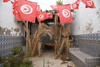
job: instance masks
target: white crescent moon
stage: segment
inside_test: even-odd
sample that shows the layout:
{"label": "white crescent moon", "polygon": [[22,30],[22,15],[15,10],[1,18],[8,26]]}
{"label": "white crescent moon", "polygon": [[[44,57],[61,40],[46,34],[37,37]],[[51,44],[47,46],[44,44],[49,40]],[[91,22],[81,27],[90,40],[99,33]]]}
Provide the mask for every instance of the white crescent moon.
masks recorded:
{"label": "white crescent moon", "polygon": [[70,15],[70,11],[66,9],[63,9],[62,11],[62,15],[66,18],[68,18]]}
{"label": "white crescent moon", "polygon": [[91,6],[92,5],[92,1],[90,0],[91,1],[87,1],[88,6]]}
{"label": "white crescent moon", "polygon": [[45,18],[44,17],[44,15],[40,14],[39,17],[41,19]]}
{"label": "white crescent moon", "polygon": [[26,4],[25,4],[21,6],[20,9],[22,13],[27,14],[31,14],[33,11],[32,7]]}
{"label": "white crescent moon", "polygon": [[73,7],[76,8],[78,6],[75,4],[73,4]]}

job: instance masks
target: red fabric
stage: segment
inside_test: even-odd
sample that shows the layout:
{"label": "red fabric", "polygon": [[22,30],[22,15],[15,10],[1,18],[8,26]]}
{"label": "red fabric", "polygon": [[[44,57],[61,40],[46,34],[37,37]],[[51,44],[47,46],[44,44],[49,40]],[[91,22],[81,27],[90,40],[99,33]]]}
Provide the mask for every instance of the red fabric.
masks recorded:
{"label": "red fabric", "polygon": [[37,5],[37,10],[36,8],[37,14],[36,12],[36,17],[38,17],[40,10],[40,5]]}
{"label": "red fabric", "polygon": [[3,2],[8,2],[10,0],[3,0]]}
{"label": "red fabric", "polygon": [[68,24],[72,22],[73,21],[71,12],[70,5],[71,4],[67,4],[67,5],[58,6],[59,13],[60,21],[61,24],[66,24],[67,23]]}
{"label": "red fabric", "polygon": [[39,22],[46,20],[48,18],[47,13],[48,12],[38,12],[37,18]]}
{"label": "red fabric", "polygon": [[13,5],[13,13],[15,16],[17,20],[21,20],[21,18],[20,17],[17,9],[18,5],[18,0],[14,0]]}
{"label": "red fabric", "polygon": [[95,4],[94,4],[93,0],[82,0],[82,1],[86,6],[86,8],[95,8]]}
{"label": "red fabric", "polygon": [[76,2],[71,5],[72,6],[72,10],[76,10],[80,8],[79,7],[80,0],[77,0]]}
{"label": "red fabric", "polygon": [[28,21],[34,23],[36,18],[36,9],[37,5],[33,2],[28,1],[24,0],[18,0],[17,5],[18,6],[15,6],[16,2],[15,2],[13,6],[14,6],[14,12],[13,12],[16,17],[17,20],[21,20]]}
{"label": "red fabric", "polygon": [[58,10],[58,6],[57,5],[53,5],[50,7],[54,10]]}
{"label": "red fabric", "polygon": [[79,5],[80,4],[80,0],[78,0],[75,2]]}
{"label": "red fabric", "polygon": [[52,19],[53,17],[51,12],[49,12],[48,14],[47,12],[47,17],[48,19]]}
{"label": "red fabric", "polygon": [[58,16],[59,16],[59,13],[55,14]]}
{"label": "red fabric", "polygon": [[40,5],[37,5],[37,11],[38,11],[42,10],[40,9]]}

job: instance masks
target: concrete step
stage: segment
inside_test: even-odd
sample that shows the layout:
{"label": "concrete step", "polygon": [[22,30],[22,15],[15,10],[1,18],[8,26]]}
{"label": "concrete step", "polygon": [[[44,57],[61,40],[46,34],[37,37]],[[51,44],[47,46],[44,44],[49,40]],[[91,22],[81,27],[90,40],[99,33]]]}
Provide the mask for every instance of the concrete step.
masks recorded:
{"label": "concrete step", "polygon": [[100,65],[100,57],[94,57],[90,55],[84,53],[79,50],[79,48],[70,48],[70,57],[72,60],[77,66],[78,67],[97,67],[95,66]]}

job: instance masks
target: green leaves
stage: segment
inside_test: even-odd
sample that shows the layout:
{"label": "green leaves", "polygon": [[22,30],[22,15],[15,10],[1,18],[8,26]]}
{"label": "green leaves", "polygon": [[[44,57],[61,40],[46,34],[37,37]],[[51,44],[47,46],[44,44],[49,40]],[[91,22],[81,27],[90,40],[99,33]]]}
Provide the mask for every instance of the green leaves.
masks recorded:
{"label": "green leaves", "polygon": [[27,61],[24,60],[20,65],[20,67],[34,67],[32,65],[32,61],[27,60]]}
{"label": "green leaves", "polygon": [[61,0],[59,0],[55,2],[57,3],[55,4],[59,5],[63,5],[63,1]]}
{"label": "green leaves", "polygon": [[22,48],[18,46],[14,46],[12,50],[13,54],[16,55],[21,53],[22,52]]}

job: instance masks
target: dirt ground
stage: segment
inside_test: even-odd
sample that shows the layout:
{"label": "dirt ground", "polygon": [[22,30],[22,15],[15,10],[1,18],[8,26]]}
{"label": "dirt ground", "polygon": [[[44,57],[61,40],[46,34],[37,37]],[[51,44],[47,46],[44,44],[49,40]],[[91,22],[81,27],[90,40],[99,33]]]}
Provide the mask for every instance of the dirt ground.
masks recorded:
{"label": "dirt ground", "polygon": [[35,56],[37,57],[29,58],[33,61],[34,67],[76,67],[72,61],[67,61],[67,63],[62,64],[61,65],[62,61],[59,57],[59,59],[55,59],[54,52],[55,51],[45,51],[44,54],[43,52],[41,57]]}

